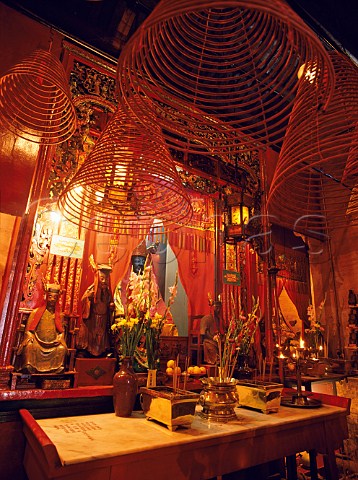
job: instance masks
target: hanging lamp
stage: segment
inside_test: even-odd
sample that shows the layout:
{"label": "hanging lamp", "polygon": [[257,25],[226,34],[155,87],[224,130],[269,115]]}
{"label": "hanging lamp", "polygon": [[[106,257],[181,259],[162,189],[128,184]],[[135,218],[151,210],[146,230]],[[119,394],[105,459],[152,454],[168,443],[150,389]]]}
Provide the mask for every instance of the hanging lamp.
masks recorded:
{"label": "hanging lamp", "polygon": [[295,12],[282,0],[253,0],[249,1],[211,0],[162,0],[131,38],[123,49],[118,61],[117,76],[119,102],[130,107],[139,120],[151,130],[153,122],[161,127],[167,144],[175,149],[193,153],[201,153],[205,150],[213,154],[234,154],[244,149],[269,145],[279,145],[283,138],[298,86],[297,73],[302,63],[311,63],[316,69],[316,81],[321,91],[322,109],[326,108],[332,95],[334,87],[334,70],[328,54],[318,38]]}
{"label": "hanging lamp", "polygon": [[60,61],[50,52],[38,49],[19,63],[13,66],[5,75],[0,78],[0,125],[16,135],[29,141],[45,145],[53,145],[58,144],[70,138],[74,133],[76,126],[76,116],[74,107],[71,101],[69,88],[64,69]]}
{"label": "hanging lamp", "polygon": [[192,214],[191,204],[169,152],[159,134],[155,136],[148,133],[133,116],[118,108],[104,130],[90,154],[64,190],[59,199],[59,208],[67,219],[84,228],[101,232],[146,235],[149,230],[163,232],[173,230],[189,222]]}

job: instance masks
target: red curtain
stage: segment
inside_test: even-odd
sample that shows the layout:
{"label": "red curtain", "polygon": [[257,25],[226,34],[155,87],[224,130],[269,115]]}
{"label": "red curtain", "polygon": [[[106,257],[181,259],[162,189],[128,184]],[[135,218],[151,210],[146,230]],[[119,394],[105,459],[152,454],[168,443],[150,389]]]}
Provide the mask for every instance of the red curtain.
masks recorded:
{"label": "red curtain", "polygon": [[[214,275],[215,261],[213,248],[214,244],[214,239],[213,232],[198,230],[187,227],[182,227],[178,237],[178,233],[168,233],[168,239],[169,243],[177,259],[178,265],[178,269],[181,282],[188,298],[188,316],[199,316],[207,314],[210,310],[208,302],[208,293],[214,296],[215,287],[214,282]],[[197,249],[201,246],[207,246],[209,248]]]}
{"label": "red curtain", "polygon": [[188,316],[202,316],[210,312],[208,300],[208,292],[214,297],[215,291],[215,247],[214,224],[214,203],[211,197],[195,192],[190,192],[190,198],[193,209],[193,215],[190,222],[190,226],[181,228],[168,234],[168,241],[177,259],[180,279],[188,298]]}
{"label": "red curtain", "polygon": [[132,252],[135,248],[143,239],[135,236],[124,235],[112,236],[107,234],[103,234],[92,231],[88,231],[86,235],[85,246],[82,267],[82,278],[80,292],[80,299],[85,291],[93,282],[94,276],[89,263],[89,258],[92,253],[96,264],[106,263],[107,264],[111,261],[113,268],[111,275],[111,283],[112,289],[125,277],[130,265]]}
{"label": "red curtain", "polygon": [[293,280],[287,280],[286,278],[285,287],[287,292],[290,298],[295,305],[297,309],[300,318],[305,324],[307,321],[307,310],[310,300],[309,294],[307,290],[307,285],[301,283]]}
{"label": "red curtain", "polygon": [[305,323],[307,323],[307,309],[310,302],[310,298],[307,285],[301,282],[280,277],[277,277],[277,294],[279,298],[284,286],[286,290],[289,297],[294,304],[297,310],[300,319]]}

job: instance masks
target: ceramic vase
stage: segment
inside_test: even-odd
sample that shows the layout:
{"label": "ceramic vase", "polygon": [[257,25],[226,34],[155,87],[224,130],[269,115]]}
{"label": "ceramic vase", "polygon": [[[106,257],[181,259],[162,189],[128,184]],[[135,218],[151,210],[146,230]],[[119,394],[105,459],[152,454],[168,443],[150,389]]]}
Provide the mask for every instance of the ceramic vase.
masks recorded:
{"label": "ceramic vase", "polygon": [[356,295],[353,290],[350,289],[349,291],[348,298],[348,304],[351,305],[356,305],[357,303],[357,299]]}
{"label": "ceramic vase", "polygon": [[249,366],[249,359],[248,355],[242,354],[238,356],[237,364],[237,368],[235,369],[234,374],[235,378],[240,379],[251,379],[252,377],[252,371],[250,367]]}
{"label": "ceramic vase", "polygon": [[113,402],[115,415],[121,417],[130,417],[134,408],[138,387],[138,381],[132,365],[133,361],[132,357],[123,357],[119,371],[114,374],[113,381]]}

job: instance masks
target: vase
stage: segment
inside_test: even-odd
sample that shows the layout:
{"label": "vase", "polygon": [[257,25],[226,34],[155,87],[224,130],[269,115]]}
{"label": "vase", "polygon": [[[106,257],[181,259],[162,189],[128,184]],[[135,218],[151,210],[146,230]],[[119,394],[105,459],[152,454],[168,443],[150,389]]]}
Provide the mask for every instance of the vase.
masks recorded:
{"label": "vase", "polygon": [[221,422],[226,422],[237,419],[234,409],[238,406],[239,398],[236,387],[237,380],[233,378],[229,379],[229,378],[223,380],[218,377],[201,378],[204,388],[200,394],[199,403],[204,409],[199,414],[204,418]]}
{"label": "vase", "polygon": [[350,289],[349,291],[348,298],[348,305],[356,305],[357,303],[357,299],[356,295],[353,290]]}
{"label": "vase", "polygon": [[131,416],[135,403],[138,387],[138,382],[137,377],[133,369],[133,357],[124,357],[121,363],[119,371],[114,374],[113,381],[113,402],[115,415],[121,417],[127,417]]}
{"label": "vase", "polygon": [[242,354],[238,356],[237,365],[236,370],[235,368],[234,374],[235,378],[240,379],[251,379],[252,377],[252,371],[250,367],[249,366],[249,359],[248,355]]}

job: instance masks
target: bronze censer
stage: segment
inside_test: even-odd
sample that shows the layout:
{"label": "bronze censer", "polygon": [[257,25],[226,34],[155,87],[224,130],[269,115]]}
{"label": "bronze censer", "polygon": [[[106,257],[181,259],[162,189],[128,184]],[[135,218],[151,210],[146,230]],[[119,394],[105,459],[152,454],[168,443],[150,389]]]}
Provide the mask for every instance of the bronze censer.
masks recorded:
{"label": "bronze censer", "polygon": [[198,413],[201,417],[215,421],[222,422],[226,422],[237,419],[234,409],[239,405],[239,398],[236,387],[237,380],[233,378],[227,378],[223,379],[218,377],[208,377],[201,379],[204,389],[200,392],[199,403],[202,407],[202,412]]}

